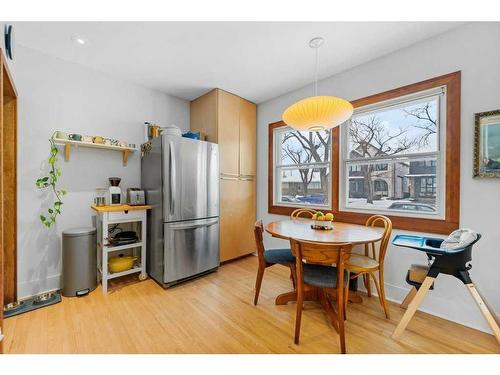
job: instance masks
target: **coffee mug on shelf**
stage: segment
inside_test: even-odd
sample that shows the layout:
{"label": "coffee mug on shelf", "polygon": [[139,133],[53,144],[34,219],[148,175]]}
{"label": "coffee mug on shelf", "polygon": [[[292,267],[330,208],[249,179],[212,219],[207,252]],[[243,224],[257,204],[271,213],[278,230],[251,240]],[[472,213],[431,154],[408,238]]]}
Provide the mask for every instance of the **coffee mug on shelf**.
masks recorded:
{"label": "coffee mug on shelf", "polygon": [[79,134],[70,134],[69,137],[70,140],[76,141],[80,141],[82,140],[82,136]]}
{"label": "coffee mug on shelf", "polygon": [[67,140],[68,138],[68,134],[62,131],[56,131],[55,136],[55,138],[59,139],[63,139]]}
{"label": "coffee mug on shelf", "polygon": [[100,136],[96,136],[93,138],[93,142],[97,144],[104,144],[104,138]]}

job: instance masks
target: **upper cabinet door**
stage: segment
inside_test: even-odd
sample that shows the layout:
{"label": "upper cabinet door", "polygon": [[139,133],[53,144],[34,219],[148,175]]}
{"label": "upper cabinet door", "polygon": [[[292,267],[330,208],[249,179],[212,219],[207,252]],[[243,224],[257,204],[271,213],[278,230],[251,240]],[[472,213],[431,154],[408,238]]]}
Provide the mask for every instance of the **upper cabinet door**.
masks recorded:
{"label": "upper cabinet door", "polygon": [[190,107],[190,129],[193,131],[198,131],[203,133],[206,137],[206,141],[217,143],[217,90],[215,89],[210,92],[192,101]]}
{"label": "upper cabinet door", "polygon": [[240,99],[240,136],[239,134],[240,146],[239,155],[240,175],[247,175],[256,176],[256,105],[244,99]]}
{"label": "upper cabinet door", "polygon": [[219,115],[218,130],[218,137],[220,161],[220,174],[236,176],[240,174],[239,169],[239,138],[240,97],[234,95],[218,89],[218,111]]}

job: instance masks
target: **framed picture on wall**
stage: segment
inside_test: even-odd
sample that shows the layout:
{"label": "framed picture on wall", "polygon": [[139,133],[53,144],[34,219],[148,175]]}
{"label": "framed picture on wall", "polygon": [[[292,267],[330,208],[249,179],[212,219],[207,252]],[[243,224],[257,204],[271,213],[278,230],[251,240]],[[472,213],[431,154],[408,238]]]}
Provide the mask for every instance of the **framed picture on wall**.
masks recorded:
{"label": "framed picture on wall", "polygon": [[494,111],[484,112],[475,114],[475,129],[474,162],[474,177],[489,178],[500,178],[500,110],[496,110]]}

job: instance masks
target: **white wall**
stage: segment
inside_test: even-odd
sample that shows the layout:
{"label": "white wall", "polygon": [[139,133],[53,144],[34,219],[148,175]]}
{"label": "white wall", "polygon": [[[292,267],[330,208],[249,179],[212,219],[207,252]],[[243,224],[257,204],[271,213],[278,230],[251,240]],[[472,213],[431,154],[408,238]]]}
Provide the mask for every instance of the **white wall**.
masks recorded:
{"label": "white wall", "polygon": [[94,197],[95,187],[108,187],[107,177],[116,176],[123,178],[120,185],[124,191],[128,187],[140,187],[140,152],[130,155],[127,167],[122,166],[122,153],[86,148],[72,149],[69,163],[60,154],[60,166],[62,170],[61,187],[66,188],[68,194],[64,199],[62,214],[54,230],[46,230],[40,223],[39,216],[42,207],[47,207],[48,201],[47,194],[37,189],[34,183],[46,166],[49,149],[48,139],[55,130],[115,138],[138,144],[142,143],[144,135],[143,121],[152,121],[163,125],[174,124],[189,130],[189,102],[155,91],[124,82],[81,66],[48,56],[18,45],[14,62],[9,63],[19,95],[18,104],[18,293],[20,298],[59,288],[61,268],[61,231],[71,227],[92,225],[90,205]]}
{"label": "white wall", "polygon": [[[476,229],[484,236],[474,248],[471,275],[476,284],[497,315],[500,311],[500,274],[497,270],[500,265],[500,180],[472,179],[474,113],[500,108],[500,40],[500,23],[466,24],[459,28],[321,81],[318,86],[320,94],[331,94],[353,100],[455,71],[462,70],[461,141],[461,205],[460,226]],[[459,280],[449,276],[439,276],[435,290],[428,295],[422,305],[422,310],[485,331],[490,331],[468,293]],[[282,112],[295,101],[313,93],[313,87],[309,86],[276,98],[258,105],[258,144],[257,213],[265,222],[283,219],[283,216],[269,215],[267,211],[267,176],[268,124],[280,120]],[[411,250],[390,246],[386,260],[386,287],[389,300],[401,301],[409,289],[404,280],[406,272],[411,263],[426,262],[425,255]],[[282,241],[266,237],[266,244],[271,247],[287,245]]]}

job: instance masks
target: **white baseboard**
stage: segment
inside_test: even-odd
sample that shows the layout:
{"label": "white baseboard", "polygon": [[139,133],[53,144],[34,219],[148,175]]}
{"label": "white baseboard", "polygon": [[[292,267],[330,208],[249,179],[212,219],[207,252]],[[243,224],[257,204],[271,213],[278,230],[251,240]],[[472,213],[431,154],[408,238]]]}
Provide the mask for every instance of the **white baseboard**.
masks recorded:
{"label": "white baseboard", "polygon": [[61,275],[54,275],[43,279],[39,279],[22,282],[18,282],[18,300],[29,298],[46,292],[57,290],[61,288]]}

